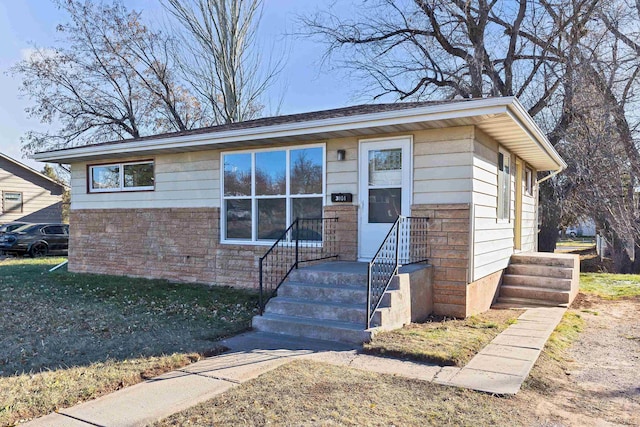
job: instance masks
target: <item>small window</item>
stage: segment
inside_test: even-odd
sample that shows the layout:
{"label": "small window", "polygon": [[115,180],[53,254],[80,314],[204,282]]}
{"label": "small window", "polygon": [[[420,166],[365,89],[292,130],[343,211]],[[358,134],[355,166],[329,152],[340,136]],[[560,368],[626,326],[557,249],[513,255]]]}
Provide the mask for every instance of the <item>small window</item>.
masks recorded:
{"label": "small window", "polygon": [[89,166],[89,192],[142,191],[154,189],[154,161],[143,161],[139,162],[135,162],[116,164]]}
{"label": "small window", "polygon": [[533,172],[530,168],[526,168],[525,171],[525,190],[527,195],[532,195],[533,193]]}
{"label": "small window", "polygon": [[22,213],[23,207],[23,198],[21,192],[3,192],[2,211],[4,213]]}
{"label": "small window", "polygon": [[509,220],[510,216],[510,198],[511,192],[510,159],[510,155],[507,151],[500,150],[498,154],[498,181],[497,204],[497,216],[498,220]]}

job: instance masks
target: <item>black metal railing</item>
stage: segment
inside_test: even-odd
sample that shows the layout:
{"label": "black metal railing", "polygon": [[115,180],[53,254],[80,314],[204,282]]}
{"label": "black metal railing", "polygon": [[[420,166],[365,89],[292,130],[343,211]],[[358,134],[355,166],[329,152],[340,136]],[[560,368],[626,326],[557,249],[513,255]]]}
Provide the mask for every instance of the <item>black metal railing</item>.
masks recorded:
{"label": "black metal railing", "polygon": [[427,261],[427,251],[428,217],[410,217],[398,216],[377,252],[369,264],[368,275],[367,318],[367,330],[371,325],[371,321],[376,310],[393,277],[397,274],[398,270],[401,265],[413,264]]}
{"label": "black metal railing", "polygon": [[336,229],[338,218],[298,218],[283,232],[280,237],[260,259],[259,264],[259,302],[260,314],[262,314],[267,301],[274,295],[279,287],[286,279],[293,269],[304,263],[329,259],[338,257]]}

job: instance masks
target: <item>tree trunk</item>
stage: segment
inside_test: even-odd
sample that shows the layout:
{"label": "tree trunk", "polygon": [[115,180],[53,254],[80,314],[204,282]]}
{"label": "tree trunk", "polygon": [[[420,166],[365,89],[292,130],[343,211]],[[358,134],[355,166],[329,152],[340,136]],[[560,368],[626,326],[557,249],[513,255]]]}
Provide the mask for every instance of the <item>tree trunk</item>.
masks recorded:
{"label": "tree trunk", "polygon": [[539,185],[540,207],[539,211],[540,229],[538,236],[538,251],[543,252],[553,252],[555,251],[560,221],[560,208],[559,204],[554,196],[553,188],[549,181],[545,181]]}

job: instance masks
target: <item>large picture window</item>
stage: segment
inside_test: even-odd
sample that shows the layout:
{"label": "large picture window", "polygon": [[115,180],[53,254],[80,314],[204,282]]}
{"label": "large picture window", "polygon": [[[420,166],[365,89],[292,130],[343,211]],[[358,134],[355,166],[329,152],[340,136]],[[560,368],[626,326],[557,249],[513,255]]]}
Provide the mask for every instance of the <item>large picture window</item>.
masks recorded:
{"label": "large picture window", "polygon": [[507,152],[501,149],[498,154],[498,183],[497,206],[497,216],[498,220],[504,220],[508,221],[510,218],[510,200],[511,192],[510,159],[510,154]]}
{"label": "large picture window", "polygon": [[278,239],[287,227],[297,218],[322,218],[324,190],[324,146],[313,145],[269,150],[234,152],[222,154],[223,171],[222,176],[222,198],[223,240],[230,241],[272,241]]}
{"label": "large picture window", "polygon": [[140,161],[134,162],[90,166],[88,171],[89,177],[89,192],[145,191],[154,189],[154,161]]}

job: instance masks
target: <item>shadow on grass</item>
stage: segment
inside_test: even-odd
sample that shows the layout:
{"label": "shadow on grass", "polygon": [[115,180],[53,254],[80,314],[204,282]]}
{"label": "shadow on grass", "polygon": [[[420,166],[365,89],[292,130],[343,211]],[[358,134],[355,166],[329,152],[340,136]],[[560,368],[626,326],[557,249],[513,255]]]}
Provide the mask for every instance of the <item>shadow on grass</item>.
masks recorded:
{"label": "shadow on grass", "polygon": [[248,329],[252,316],[256,313],[257,293],[225,287],[172,283],[167,281],[111,276],[68,273],[64,267],[52,273],[47,272],[50,268],[62,262],[64,258],[24,259],[17,258],[0,260],[0,377],[78,366],[87,366],[97,362],[112,361],[177,353],[199,353],[206,356],[220,352],[215,341]]}

